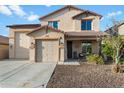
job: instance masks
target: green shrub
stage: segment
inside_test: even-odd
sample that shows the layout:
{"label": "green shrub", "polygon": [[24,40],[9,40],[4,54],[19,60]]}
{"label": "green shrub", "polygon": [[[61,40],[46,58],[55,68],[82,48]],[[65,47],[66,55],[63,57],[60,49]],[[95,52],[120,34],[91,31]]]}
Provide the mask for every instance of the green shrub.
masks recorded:
{"label": "green shrub", "polygon": [[106,55],[107,56],[112,57],[112,56],[114,52],[114,50],[110,44],[105,43],[105,44],[102,45],[102,53]]}
{"label": "green shrub", "polygon": [[120,64],[124,64],[124,58],[121,58],[119,62]]}
{"label": "green shrub", "polygon": [[119,63],[122,64],[124,64],[124,61],[120,61]]}
{"label": "green shrub", "polygon": [[87,59],[88,63],[99,64],[104,64],[103,58],[101,56],[94,54],[87,56]]}

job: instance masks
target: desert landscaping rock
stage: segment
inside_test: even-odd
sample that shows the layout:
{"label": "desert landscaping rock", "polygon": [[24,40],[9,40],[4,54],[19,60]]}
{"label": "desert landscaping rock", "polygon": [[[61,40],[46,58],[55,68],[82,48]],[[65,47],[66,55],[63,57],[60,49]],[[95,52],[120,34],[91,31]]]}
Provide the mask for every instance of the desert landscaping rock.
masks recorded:
{"label": "desert landscaping rock", "polygon": [[49,88],[117,88],[124,87],[124,73],[119,73],[115,74],[111,73],[111,65],[93,65],[87,64],[83,64],[79,66],[73,65],[57,65],[56,70],[55,68],[55,72],[54,74],[50,80],[47,86]]}

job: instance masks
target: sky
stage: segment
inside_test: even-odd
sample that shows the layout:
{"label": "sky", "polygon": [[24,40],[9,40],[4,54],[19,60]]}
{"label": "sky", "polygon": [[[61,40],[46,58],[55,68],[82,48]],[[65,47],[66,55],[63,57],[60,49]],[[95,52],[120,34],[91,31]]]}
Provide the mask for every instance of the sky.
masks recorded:
{"label": "sky", "polygon": [[[63,7],[63,5],[56,5],[58,6],[50,5],[20,5],[22,6],[16,5],[0,5],[0,35],[8,36],[9,32],[9,29],[5,26],[9,25],[18,24],[27,24],[40,23],[39,19],[38,18],[47,14]],[[124,6],[115,5],[117,6],[108,5],[110,6],[106,5],[76,5],[76,7],[86,10],[94,11],[95,12],[102,15],[103,16],[100,22],[100,31],[105,31],[106,28],[107,30],[107,28],[112,26],[112,20],[121,21],[123,21],[124,19]]]}

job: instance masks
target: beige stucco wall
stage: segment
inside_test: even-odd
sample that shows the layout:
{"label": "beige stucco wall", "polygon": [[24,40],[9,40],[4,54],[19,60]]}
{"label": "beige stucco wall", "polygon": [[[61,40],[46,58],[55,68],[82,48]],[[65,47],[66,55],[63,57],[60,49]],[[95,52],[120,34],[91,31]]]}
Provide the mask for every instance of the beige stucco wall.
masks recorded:
{"label": "beige stucco wall", "polygon": [[32,32],[30,31],[34,30],[34,28],[30,28],[26,29],[24,28],[25,29],[21,28],[9,28],[9,38],[14,38],[15,34],[15,32]]}
{"label": "beige stucco wall", "polygon": [[[59,61],[63,62],[64,60],[64,46],[62,45],[60,45],[60,36],[62,39],[61,41],[64,42],[64,35],[65,34],[61,33],[50,31],[46,34],[46,31],[44,30],[40,30],[38,31],[37,31],[33,33],[32,33],[28,36],[32,37],[30,39],[30,44],[32,41],[35,45],[35,48],[31,49],[30,47],[30,60],[31,62],[35,62],[36,61],[35,57],[36,59],[36,40],[39,39],[40,39],[45,42],[44,40],[46,40],[46,43],[48,41],[52,43],[52,40],[49,40],[49,37],[51,39],[52,38],[56,38],[57,42],[59,42],[59,47],[58,47],[55,49],[59,51],[59,56],[58,54],[59,60]],[[47,50],[48,54],[50,54],[49,51],[48,52]],[[47,36],[47,40],[46,38]]]}
{"label": "beige stucco wall", "polygon": [[[17,49],[15,41],[16,42],[18,40],[16,36],[16,33],[20,33],[21,32],[22,33],[21,38],[21,43],[17,45],[21,45],[20,44],[24,47],[26,47],[26,49],[29,48],[29,44],[28,46],[29,42],[29,39],[26,39],[29,37],[25,35],[27,34],[27,33],[32,31],[34,29],[30,28],[29,29],[17,28],[19,29],[14,28],[10,28],[9,31],[10,31],[9,34],[9,58],[11,59],[16,58],[16,47]],[[20,55],[24,54],[22,53],[18,54]],[[18,48],[17,50],[19,50]],[[24,58],[23,56],[22,58]]]}
{"label": "beige stucco wall", "polygon": [[71,9],[69,12],[69,9],[65,9],[65,10],[58,12],[55,14],[41,20],[41,25],[47,25],[48,23],[48,21],[59,21],[59,29],[60,29],[66,32],[71,31],[77,31],[77,32],[81,31],[81,20],[84,19],[92,19],[92,30],[97,31],[99,31],[99,25],[100,17],[98,16],[94,16],[96,15],[88,14],[86,17],[86,14],[83,14],[74,19],[72,17],[82,12],[83,11],[79,10]]}
{"label": "beige stucco wall", "polygon": [[31,48],[31,44],[32,42],[35,46],[35,43],[36,45],[35,40],[32,36],[30,39],[30,43],[29,54],[29,58],[30,62],[35,62],[35,56],[36,58],[35,54],[35,50],[36,46],[32,47],[34,48]]}
{"label": "beige stucco wall", "polygon": [[8,59],[9,53],[9,46],[8,45],[0,44],[0,60],[4,59]]}
{"label": "beige stucco wall", "polygon": [[[46,34],[46,31],[44,30],[37,31],[30,34],[31,36],[32,37],[25,35],[29,32],[33,30],[31,29],[10,29],[10,33],[9,38],[10,36],[9,42],[10,46],[12,46],[9,50],[9,58],[17,58],[17,56],[20,56],[22,58],[29,56],[31,62],[35,62],[35,56],[36,58],[35,49],[36,48],[32,49],[30,47],[32,42],[33,43],[35,44],[35,39],[41,39],[49,36],[50,38],[54,38],[54,37],[58,38],[62,37],[63,42],[64,40],[64,35],[63,33],[53,32],[51,31]],[[64,49],[61,45],[61,47],[59,47],[60,56],[60,60],[63,61],[64,59]],[[27,52],[25,53],[26,52],[21,50],[23,49],[20,49],[20,45],[24,47],[25,47],[25,48]],[[17,51],[21,52],[17,54]],[[20,41],[22,42],[17,42]],[[28,52],[29,50],[29,54]]]}
{"label": "beige stucco wall", "polygon": [[62,48],[60,48],[60,58],[59,62],[64,62],[65,58],[64,47]]}
{"label": "beige stucco wall", "polygon": [[92,41],[92,53],[97,54],[99,54],[99,48],[100,50],[99,42],[95,41]]}
{"label": "beige stucco wall", "polygon": [[100,31],[100,17],[96,16],[95,15],[92,23],[92,30],[96,31]]}
{"label": "beige stucco wall", "polygon": [[98,16],[96,16],[89,14],[86,16],[86,14],[83,14],[79,16],[73,20],[74,24],[74,29],[75,31],[80,32],[81,30],[81,20],[85,19],[89,19],[92,20],[92,25],[91,29],[95,31],[99,31],[99,22],[100,20]]}
{"label": "beige stucco wall", "polygon": [[29,36],[36,38],[36,37],[40,37],[46,34],[46,31],[44,30],[38,30],[40,31],[35,31],[30,34]]}
{"label": "beige stucco wall", "polygon": [[20,60],[20,58],[25,59],[29,59],[29,51],[30,41],[30,37],[25,34],[28,32],[23,33],[25,32],[16,32],[15,35],[15,39],[16,37],[15,42],[15,58],[19,58]]}
{"label": "beige stucco wall", "polygon": [[57,13],[46,18],[41,21],[41,25],[47,25],[48,23],[48,21],[59,21],[59,29],[60,29],[67,32],[68,31],[73,31],[74,29],[74,23],[72,18],[73,16],[78,14],[81,13],[81,10],[69,9],[71,10],[67,9],[64,9],[66,10],[63,10],[59,12],[57,12]]}
{"label": "beige stucco wall", "polygon": [[124,35],[124,25],[122,25],[118,27],[118,34],[120,35]]}

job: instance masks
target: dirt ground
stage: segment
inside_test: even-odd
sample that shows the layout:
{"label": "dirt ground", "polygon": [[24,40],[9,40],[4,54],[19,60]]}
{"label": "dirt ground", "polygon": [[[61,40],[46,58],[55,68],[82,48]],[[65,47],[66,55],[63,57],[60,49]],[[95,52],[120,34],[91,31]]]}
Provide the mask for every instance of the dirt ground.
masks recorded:
{"label": "dirt ground", "polygon": [[111,66],[113,65],[93,65],[87,64],[84,64],[80,65],[57,65],[54,73],[49,82],[47,86],[49,88],[117,88],[124,87],[124,73],[120,73],[114,74],[111,72]]}

